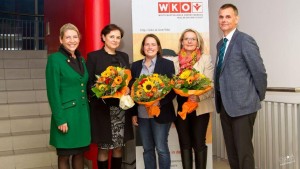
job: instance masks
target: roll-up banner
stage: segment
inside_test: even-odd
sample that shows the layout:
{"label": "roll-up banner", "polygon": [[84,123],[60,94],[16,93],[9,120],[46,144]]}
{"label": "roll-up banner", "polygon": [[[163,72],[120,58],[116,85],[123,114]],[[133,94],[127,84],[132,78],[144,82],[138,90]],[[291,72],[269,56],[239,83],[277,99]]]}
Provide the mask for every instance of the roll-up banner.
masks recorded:
{"label": "roll-up banner", "polygon": [[[153,33],[159,37],[163,49],[170,49],[178,53],[179,49],[179,39],[181,34],[185,29],[190,28],[197,30],[203,38],[205,47],[204,50],[204,54],[210,55],[209,32],[208,0],[180,0],[176,1],[172,0],[132,0],[133,47],[133,60],[135,61],[145,58],[140,53],[141,44],[143,38],[146,34]],[[180,151],[177,133],[174,123],[169,133],[169,145],[171,157],[171,169],[182,169]],[[210,120],[207,132],[207,136],[206,140],[208,148],[207,169],[212,169],[212,135],[211,120]],[[137,131],[136,156],[136,168],[140,169],[144,168],[143,155],[143,148],[139,138],[139,135]],[[176,110],[177,108],[177,104],[174,100]]]}

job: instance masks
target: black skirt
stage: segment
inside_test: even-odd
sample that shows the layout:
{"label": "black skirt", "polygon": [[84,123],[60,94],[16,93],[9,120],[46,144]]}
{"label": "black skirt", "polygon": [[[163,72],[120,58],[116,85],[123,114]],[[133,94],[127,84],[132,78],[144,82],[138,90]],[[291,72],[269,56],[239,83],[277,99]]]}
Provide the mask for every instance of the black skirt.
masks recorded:
{"label": "black skirt", "polygon": [[84,152],[89,150],[89,146],[85,146],[87,147],[72,148],[67,149],[63,148],[58,148],[56,149],[58,157],[59,156],[67,156],[80,154],[84,153]]}

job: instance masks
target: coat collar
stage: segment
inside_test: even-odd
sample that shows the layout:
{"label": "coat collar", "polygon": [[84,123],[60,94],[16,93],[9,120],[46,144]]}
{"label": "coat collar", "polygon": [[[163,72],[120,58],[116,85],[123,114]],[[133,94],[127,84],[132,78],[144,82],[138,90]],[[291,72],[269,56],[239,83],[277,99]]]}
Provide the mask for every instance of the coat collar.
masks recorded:
{"label": "coat collar", "polygon": [[[161,62],[163,58],[161,56],[157,56],[156,62],[155,65],[154,72],[152,73],[160,73],[161,67]],[[143,59],[141,59],[140,62],[141,63],[137,65],[139,66],[137,67],[139,71],[139,75],[141,73],[143,64]]]}
{"label": "coat collar", "polygon": [[79,65],[79,69],[80,69],[79,71],[77,67],[76,69],[74,64],[78,64],[76,63],[72,63],[73,58],[71,57],[71,53],[64,48],[63,45],[61,45],[58,50],[60,52],[66,57],[66,61],[69,66],[80,75],[83,76],[85,71],[84,68],[83,63],[84,65],[83,61],[84,62],[81,56],[81,53],[77,50],[75,50],[75,54],[77,61],[74,62],[78,62],[80,63]]}

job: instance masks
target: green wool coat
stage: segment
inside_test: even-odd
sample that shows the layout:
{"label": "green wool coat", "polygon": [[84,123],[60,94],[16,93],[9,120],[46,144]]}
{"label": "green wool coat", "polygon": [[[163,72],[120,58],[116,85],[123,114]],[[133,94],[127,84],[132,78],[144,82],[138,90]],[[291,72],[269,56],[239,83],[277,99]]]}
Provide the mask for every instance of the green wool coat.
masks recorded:
{"label": "green wool coat", "polygon": [[[53,53],[48,58],[46,69],[46,76],[47,94],[52,113],[51,121],[50,136],[50,144],[57,148],[75,148],[87,146],[90,144],[91,139],[90,124],[89,109],[86,90],[86,86],[88,79],[88,74],[83,57],[82,61],[84,69],[84,75],[81,75],[74,70],[68,63],[69,58],[60,52]],[[62,133],[59,129],[58,131],[58,126],[63,124],[68,123],[68,133]]]}

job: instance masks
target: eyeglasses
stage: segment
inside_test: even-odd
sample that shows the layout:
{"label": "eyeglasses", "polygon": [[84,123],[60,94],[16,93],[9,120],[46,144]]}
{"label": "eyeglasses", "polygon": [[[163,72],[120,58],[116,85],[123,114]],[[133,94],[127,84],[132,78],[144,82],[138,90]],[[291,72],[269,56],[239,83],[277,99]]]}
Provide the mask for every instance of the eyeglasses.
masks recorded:
{"label": "eyeglasses", "polygon": [[195,38],[183,38],[184,41],[197,41],[197,39]]}

